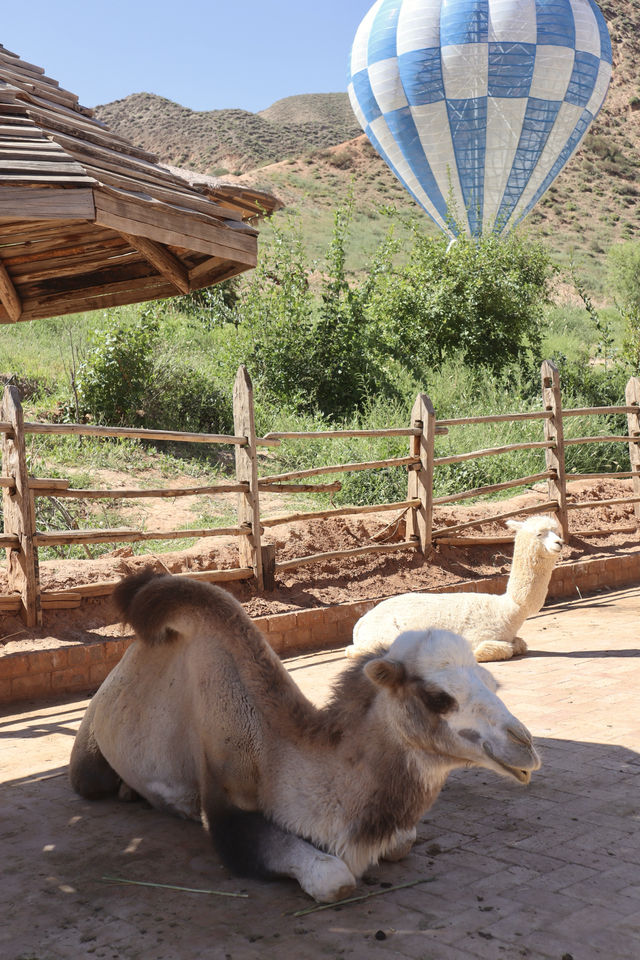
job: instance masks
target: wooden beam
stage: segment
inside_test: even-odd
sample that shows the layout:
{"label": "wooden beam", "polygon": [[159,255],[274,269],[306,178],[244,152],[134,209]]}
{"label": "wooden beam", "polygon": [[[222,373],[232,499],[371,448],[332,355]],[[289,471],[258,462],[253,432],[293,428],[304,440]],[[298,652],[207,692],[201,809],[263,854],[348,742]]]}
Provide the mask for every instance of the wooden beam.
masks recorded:
{"label": "wooden beam", "polygon": [[0,298],[12,322],[16,322],[20,319],[23,309],[22,302],[1,259],[0,261]]}
{"label": "wooden beam", "polygon": [[121,236],[150,263],[153,267],[175,286],[180,293],[185,294],[190,291],[190,284],[188,270],[181,260],[165,247],[145,237],[133,235],[121,232]]}
{"label": "wooden beam", "polygon": [[28,219],[41,220],[61,219],[66,220],[82,219],[93,220],[95,213],[95,207],[92,188],[58,189],[10,186],[3,186],[0,190],[0,217],[14,217],[20,220]]}

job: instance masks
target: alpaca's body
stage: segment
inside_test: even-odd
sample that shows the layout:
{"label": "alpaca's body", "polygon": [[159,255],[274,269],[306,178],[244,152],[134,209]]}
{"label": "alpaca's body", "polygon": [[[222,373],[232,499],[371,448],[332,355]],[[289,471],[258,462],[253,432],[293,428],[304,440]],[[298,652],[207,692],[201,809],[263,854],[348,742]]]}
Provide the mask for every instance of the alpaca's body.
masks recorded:
{"label": "alpaca's body", "polygon": [[402,636],[389,653],[361,658],[343,673],[326,708],[318,709],[306,699],[238,602],[219,588],[186,579],[145,574],[125,579],[116,592],[116,603],[139,637],[92,699],[76,737],[69,766],[72,786],[91,800],[117,794],[123,783],[156,806],[204,822],[224,863],[243,875],[296,877],[305,890],[320,900],[334,900],[352,889],[366,867],[382,858],[397,859],[410,850],[421,815],[432,805],[452,768],[477,765],[526,783],[540,763],[528,733],[497,697],[491,676],[477,664],[466,640],[442,630]]}
{"label": "alpaca's body", "polygon": [[478,661],[504,660],[527,651],[526,644],[517,634],[525,620],[539,611],[544,604],[552,571],[562,548],[559,526],[554,517],[536,516],[520,524],[510,523],[516,530],[512,567],[505,594],[499,595],[483,593],[421,594],[404,594],[384,600],[359,620],[354,627],[352,646],[346,649],[349,656],[356,656],[379,644],[388,647],[399,633],[406,630],[435,628],[450,630],[463,636],[470,642]]}

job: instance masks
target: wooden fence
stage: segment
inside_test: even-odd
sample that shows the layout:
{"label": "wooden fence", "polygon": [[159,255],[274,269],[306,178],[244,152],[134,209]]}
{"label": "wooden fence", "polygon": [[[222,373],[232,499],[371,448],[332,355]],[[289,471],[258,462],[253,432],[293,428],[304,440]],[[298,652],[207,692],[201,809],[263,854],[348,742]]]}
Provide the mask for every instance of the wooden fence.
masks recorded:
{"label": "wooden fence", "polygon": [[[44,546],[235,536],[239,542],[238,568],[202,571],[187,575],[213,582],[256,579],[259,590],[272,587],[276,572],[321,560],[401,550],[419,551],[426,556],[435,542],[457,545],[504,542],[512,538],[459,537],[466,530],[519,515],[555,511],[568,540],[570,511],[595,506],[634,503],[635,531],[640,527],[640,379],[629,379],[624,405],[563,410],[559,376],[556,367],[547,360],[542,366],[542,410],[532,412],[437,420],[431,400],[421,393],[415,402],[409,427],[367,430],[272,433],[260,438],[256,434],[251,381],[244,366],[239,369],[233,389],[234,436],[82,425],[25,422],[17,388],[6,386],[0,413],[4,531],[0,543],[7,551],[8,593],[0,595],[0,613],[21,613],[28,626],[41,624],[43,610],[78,606],[82,598],[110,594],[116,580],[78,585],[64,591],[42,591],[37,551]],[[35,434],[123,437],[235,446],[236,482],[156,489],[72,489],[69,480],[32,477],[27,470],[26,437]],[[105,529],[42,531],[37,530],[35,498],[121,499],[207,495],[238,493],[237,524],[226,528],[161,530]],[[295,520],[350,516],[383,511],[407,514],[406,537],[403,541],[314,554],[278,562],[273,545],[261,543],[264,530]],[[340,482],[308,483],[313,478],[392,467],[405,467],[409,475],[406,501],[290,514],[274,518],[261,518],[260,497],[261,492],[298,493],[334,492],[340,490]],[[259,477],[257,452],[260,447],[276,447],[286,440],[385,437],[407,436],[409,455],[378,461],[346,463]],[[567,445],[618,441],[629,445],[631,468],[629,472],[571,475],[571,479],[633,478],[632,491],[629,497],[608,500],[567,503],[565,453]],[[544,449],[546,469],[535,474],[434,498],[433,473],[441,466],[514,451]],[[436,458],[434,440],[454,426],[542,420],[544,439]],[[452,526],[433,529],[434,507],[525,486],[547,480],[548,496],[544,503]],[[627,414],[628,434],[564,438],[565,417]]]}

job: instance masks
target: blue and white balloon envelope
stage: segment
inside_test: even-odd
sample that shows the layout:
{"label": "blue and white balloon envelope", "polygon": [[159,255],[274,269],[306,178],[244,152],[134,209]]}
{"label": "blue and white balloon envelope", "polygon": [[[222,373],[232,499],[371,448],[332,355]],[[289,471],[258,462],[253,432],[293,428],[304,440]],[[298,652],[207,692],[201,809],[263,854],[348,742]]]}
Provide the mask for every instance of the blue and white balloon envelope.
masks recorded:
{"label": "blue and white balloon envelope", "polygon": [[474,237],[491,230],[501,232],[512,229],[536,204],[579,145],[605,99],[612,71],[612,49],[606,23],[594,0],[376,0],[358,28],[351,52],[349,94],[354,112],[371,142],[409,192],[443,230],[453,235],[461,228]]}

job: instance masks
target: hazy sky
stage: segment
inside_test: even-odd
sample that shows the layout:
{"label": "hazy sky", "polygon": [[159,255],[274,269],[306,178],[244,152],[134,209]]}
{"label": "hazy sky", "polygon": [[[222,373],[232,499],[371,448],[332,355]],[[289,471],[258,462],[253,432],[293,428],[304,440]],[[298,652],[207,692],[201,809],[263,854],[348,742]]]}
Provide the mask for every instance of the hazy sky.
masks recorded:
{"label": "hazy sky", "polygon": [[45,68],[48,75],[79,96],[81,103],[90,107],[142,91],[159,94],[196,110],[235,108],[257,111],[288,95],[346,90],[347,60],[356,28],[374,0],[208,0],[156,0],[111,0],[107,3],[99,0],[30,0],[4,6],[0,20],[0,43],[25,60]]}

